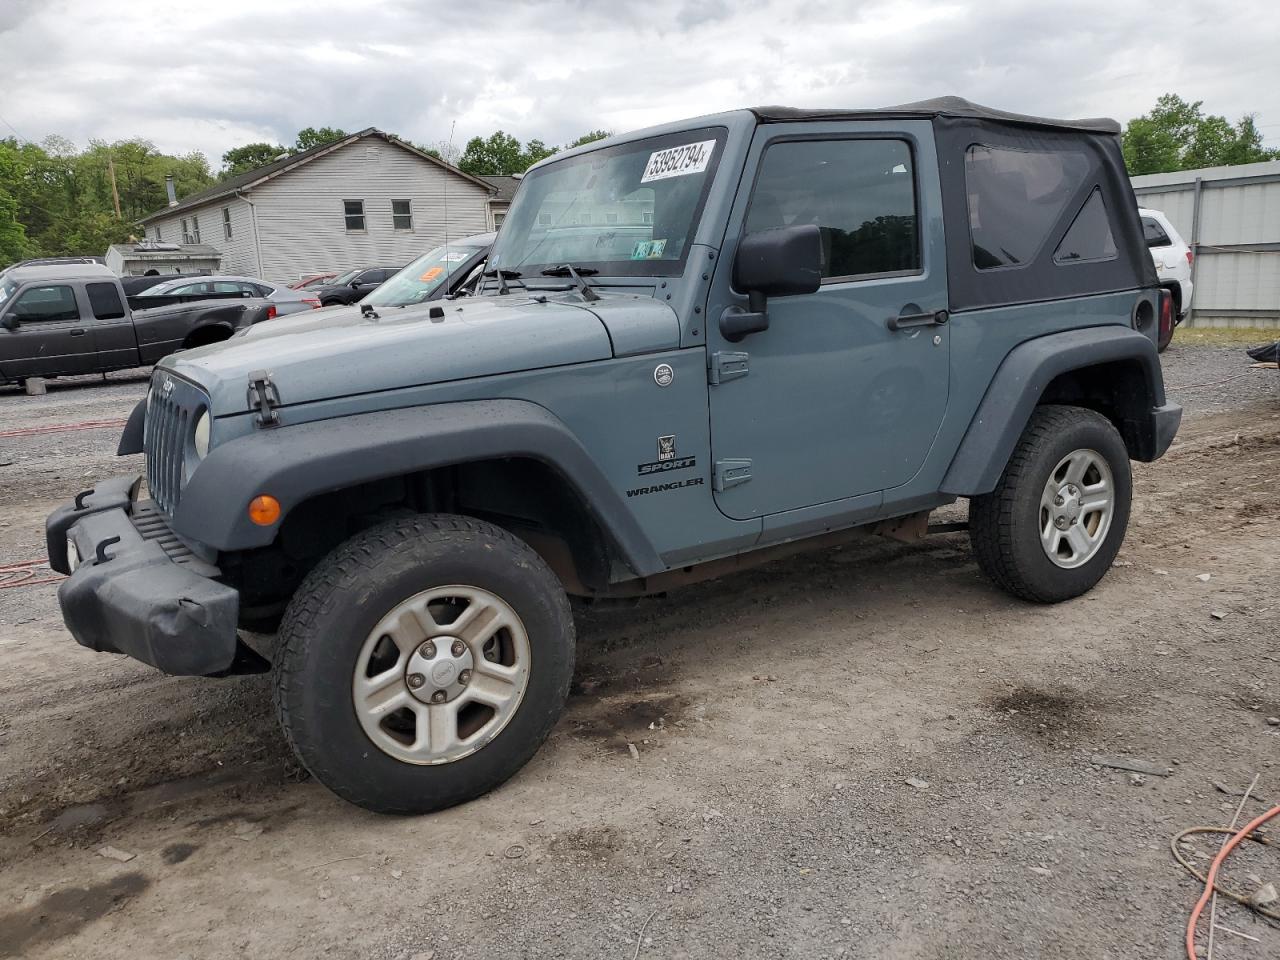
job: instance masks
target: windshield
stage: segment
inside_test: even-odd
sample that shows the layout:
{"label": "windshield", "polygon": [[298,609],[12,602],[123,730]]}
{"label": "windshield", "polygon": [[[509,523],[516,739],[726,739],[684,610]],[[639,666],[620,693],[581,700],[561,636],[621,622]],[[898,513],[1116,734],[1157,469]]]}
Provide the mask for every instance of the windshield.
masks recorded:
{"label": "windshield", "polygon": [[331,276],[323,276],[309,281],[302,285],[301,289],[313,289],[322,286],[328,285],[334,282],[335,277]]}
{"label": "windshield", "polygon": [[154,285],[140,292],[137,296],[161,296],[178,286],[182,285],[183,281],[168,280]]}
{"label": "windshield", "polygon": [[673,276],[681,273],[725,140],[725,130],[717,127],[693,130],[616,145],[550,163],[526,175],[501,229],[489,266],[529,277],[565,264],[588,268],[604,275]]}
{"label": "windshield", "polygon": [[19,284],[15,281],[11,280],[7,280],[0,284],[0,305],[9,299],[9,298],[17,288]]}
{"label": "windshield", "polygon": [[354,268],[336,276],[329,280],[322,282],[328,285],[341,285],[349,283],[352,280],[361,272],[362,268]]}
{"label": "windshield", "polygon": [[484,246],[451,243],[446,247],[440,246],[417,258],[386,281],[366,297],[363,302],[375,306],[404,306],[423,302],[431,296],[453,273],[474,256],[484,250]]}

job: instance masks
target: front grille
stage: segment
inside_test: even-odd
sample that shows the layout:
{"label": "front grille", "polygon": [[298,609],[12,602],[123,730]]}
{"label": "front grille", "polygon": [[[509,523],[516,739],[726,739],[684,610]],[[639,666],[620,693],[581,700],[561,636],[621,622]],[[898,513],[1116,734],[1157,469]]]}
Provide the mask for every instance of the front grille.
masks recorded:
{"label": "front grille", "polygon": [[180,501],[187,475],[186,456],[190,445],[194,422],[207,407],[207,402],[198,388],[162,371],[158,371],[153,375],[145,421],[144,446],[146,452],[147,484],[152,500],[167,514],[172,516]]}

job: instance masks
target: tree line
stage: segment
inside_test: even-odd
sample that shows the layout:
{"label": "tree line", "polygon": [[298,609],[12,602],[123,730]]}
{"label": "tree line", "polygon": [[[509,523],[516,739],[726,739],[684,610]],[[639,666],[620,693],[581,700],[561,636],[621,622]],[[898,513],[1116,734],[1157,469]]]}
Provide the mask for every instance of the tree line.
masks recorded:
{"label": "tree line", "polygon": [[[110,142],[94,140],[82,151],[63,137],[51,136],[37,144],[14,138],[0,139],[0,266],[29,257],[103,255],[108,246],[142,234],[136,221],[166,205],[165,176],[173,175],[179,196],[186,196],[275,160],[349,135],[343,129],[325,126],[301,129],[291,145],[261,141],[231,148],[222,155],[220,168],[215,172],[201,153],[163,154],[151,142],[138,138]],[[1164,94],[1149,112],[1128,122],[1121,137],[1125,160],[1131,175],[1280,159],[1280,150],[1266,147],[1252,114],[1232,122],[1222,116],[1204,113],[1202,101],[1187,101],[1175,94]],[[512,175],[555,153],[607,137],[611,131],[595,129],[558,148],[536,138],[524,142],[500,129],[487,137],[473,137],[460,149],[449,141],[412,145],[473,175]]]}

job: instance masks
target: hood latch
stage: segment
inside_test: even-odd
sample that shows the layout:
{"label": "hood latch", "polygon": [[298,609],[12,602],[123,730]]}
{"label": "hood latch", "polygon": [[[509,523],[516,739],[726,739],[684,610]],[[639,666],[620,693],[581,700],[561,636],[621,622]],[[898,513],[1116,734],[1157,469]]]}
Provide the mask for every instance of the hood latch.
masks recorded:
{"label": "hood latch", "polygon": [[250,409],[257,411],[255,421],[258,426],[263,428],[278,425],[279,419],[276,409],[281,403],[278,390],[271,378],[271,372],[264,370],[259,370],[249,373],[247,398]]}

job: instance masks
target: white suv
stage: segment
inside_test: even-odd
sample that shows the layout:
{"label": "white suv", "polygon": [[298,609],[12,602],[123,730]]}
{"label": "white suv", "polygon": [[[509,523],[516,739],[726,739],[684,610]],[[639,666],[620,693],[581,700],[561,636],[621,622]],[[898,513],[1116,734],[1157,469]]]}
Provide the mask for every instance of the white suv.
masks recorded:
{"label": "white suv", "polygon": [[1150,251],[1161,285],[1171,292],[1173,299],[1173,322],[1167,330],[1161,330],[1158,346],[1160,351],[1164,350],[1172,339],[1174,327],[1190,314],[1193,288],[1191,276],[1191,268],[1193,257],[1192,251],[1163,212],[1151,209],[1139,208],[1147,245]]}

